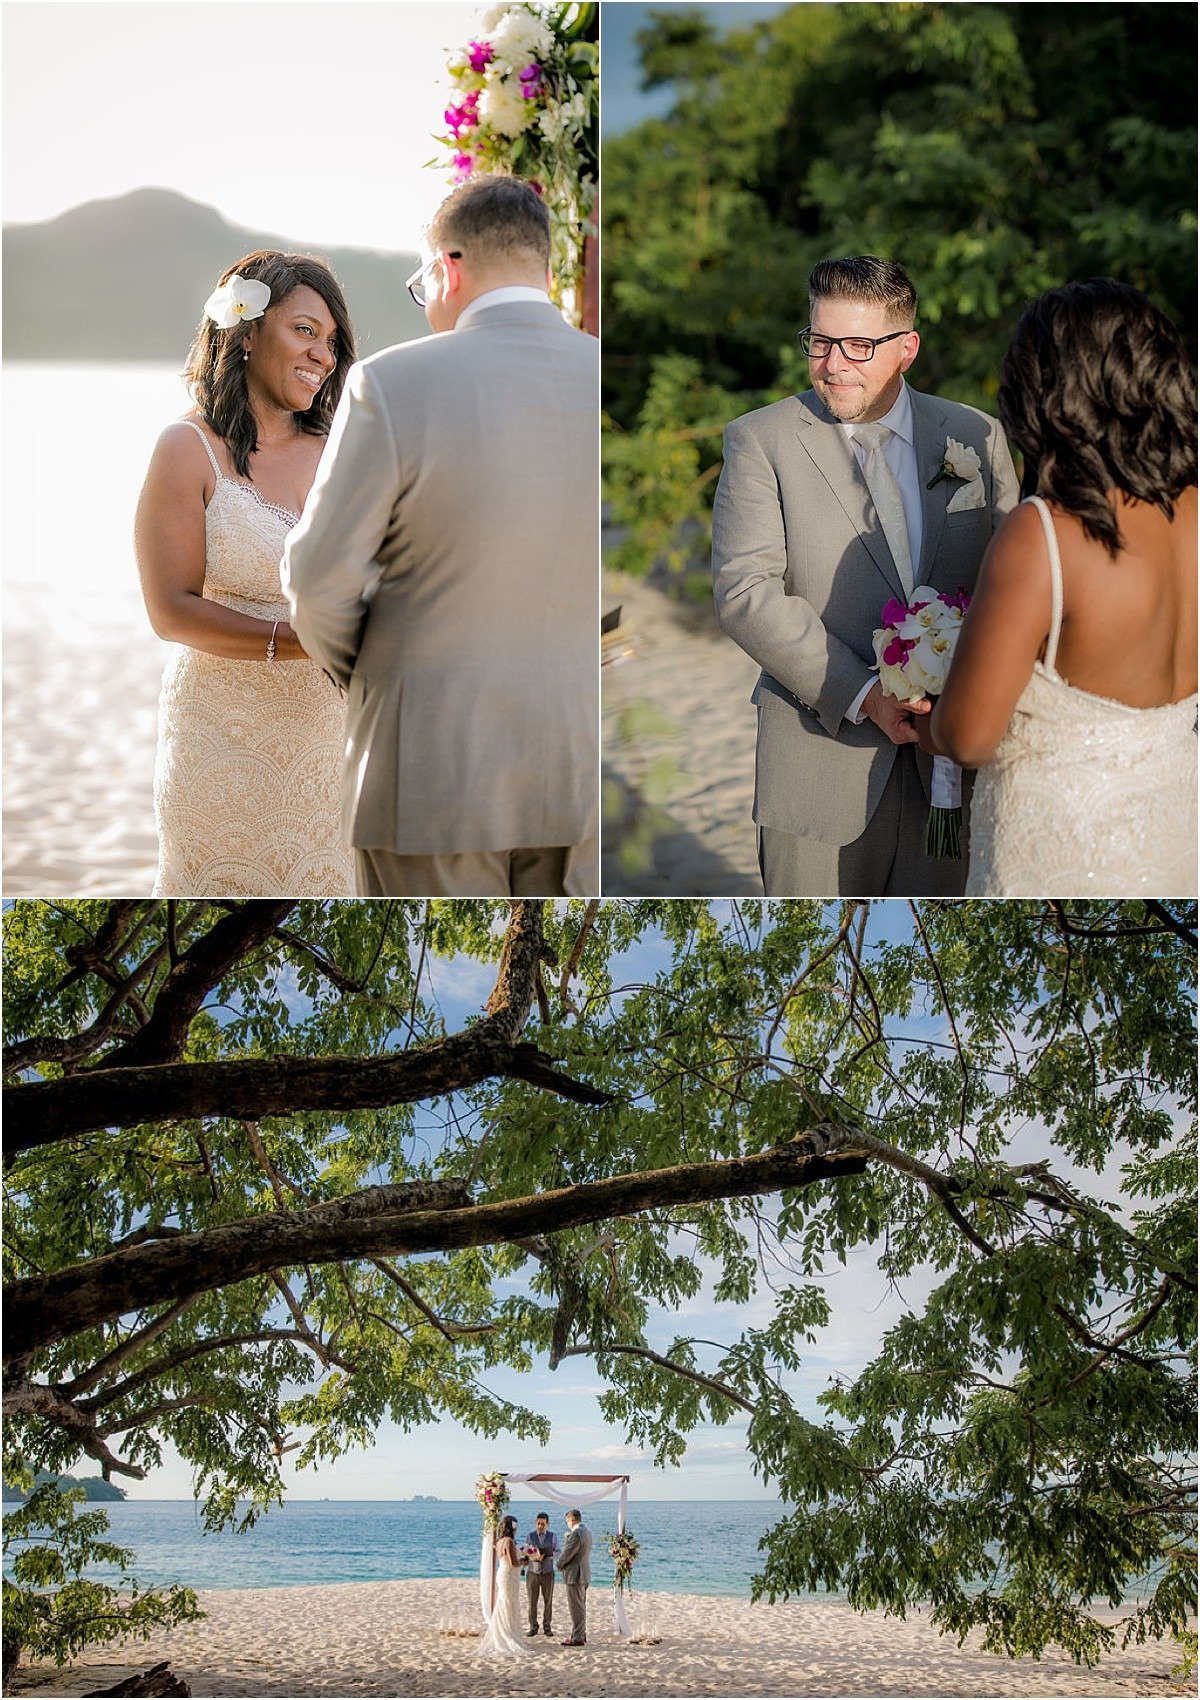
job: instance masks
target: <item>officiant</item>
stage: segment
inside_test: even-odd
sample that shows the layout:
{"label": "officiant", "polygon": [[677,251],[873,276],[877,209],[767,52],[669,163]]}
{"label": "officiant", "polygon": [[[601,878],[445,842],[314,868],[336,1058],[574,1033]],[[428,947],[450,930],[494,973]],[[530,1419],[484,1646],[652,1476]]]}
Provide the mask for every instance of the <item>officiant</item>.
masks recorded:
{"label": "officiant", "polygon": [[[542,1631],[547,1638],[551,1636],[553,1596],[555,1581],[555,1559],[560,1550],[558,1538],[551,1529],[549,1515],[541,1512],[535,1519],[535,1528],[526,1536],[525,1545],[530,1554],[527,1564],[526,1581],[529,1615],[528,1637],[536,1637],[538,1633],[538,1601],[542,1603]],[[531,1556],[535,1549],[538,1556]]]}

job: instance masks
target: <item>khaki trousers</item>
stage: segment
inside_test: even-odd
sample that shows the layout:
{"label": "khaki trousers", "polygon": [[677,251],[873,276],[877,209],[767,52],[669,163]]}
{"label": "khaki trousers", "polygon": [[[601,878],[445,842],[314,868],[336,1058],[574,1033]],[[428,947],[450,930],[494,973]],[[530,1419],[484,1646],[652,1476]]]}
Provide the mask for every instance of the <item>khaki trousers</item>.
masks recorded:
{"label": "khaki trousers", "polygon": [[929,803],[917,767],[914,746],[901,746],[879,803],[862,835],[846,846],[833,845],[766,827],[758,829],[759,863],[766,894],[771,897],[898,896],[962,897],[968,868],[969,814],[964,808],[963,855],[957,860],[932,859],[923,854]]}
{"label": "khaki trousers", "polygon": [[356,890],[359,897],[444,897],[503,896],[526,897],[594,896],[599,894],[598,838],[576,846],[458,854],[406,855],[383,849],[355,848]]}

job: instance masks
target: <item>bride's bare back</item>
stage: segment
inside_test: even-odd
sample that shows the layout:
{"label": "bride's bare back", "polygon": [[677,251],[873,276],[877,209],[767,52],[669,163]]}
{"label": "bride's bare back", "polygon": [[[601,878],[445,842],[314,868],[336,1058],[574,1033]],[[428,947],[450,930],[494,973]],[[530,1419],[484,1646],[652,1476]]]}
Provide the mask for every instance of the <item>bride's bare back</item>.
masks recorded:
{"label": "bride's bare back", "polygon": [[1115,560],[1100,543],[1087,536],[1078,520],[1055,509],[1054,520],[1063,569],[1063,621],[1055,669],[1072,686],[1137,707],[1156,707],[1188,697],[1197,689],[1197,490],[1191,485],[1177,498],[1172,521],[1158,508],[1117,494],[1115,508],[1123,545]]}

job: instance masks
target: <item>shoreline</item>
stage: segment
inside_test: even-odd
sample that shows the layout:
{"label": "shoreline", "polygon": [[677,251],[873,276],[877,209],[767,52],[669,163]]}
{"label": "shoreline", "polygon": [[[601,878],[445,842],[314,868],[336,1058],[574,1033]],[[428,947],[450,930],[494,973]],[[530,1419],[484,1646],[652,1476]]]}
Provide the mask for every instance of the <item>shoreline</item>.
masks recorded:
{"label": "shoreline", "polygon": [[588,1595],[588,1647],[561,1648],[567,1617],[562,1589],[555,1589],[555,1636],[527,1642],[527,1658],[478,1658],[471,1633],[480,1629],[477,1581],[420,1581],[197,1591],[208,1619],[117,1647],[89,1648],[74,1666],[20,1666],[7,1691],[48,1697],[85,1695],[165,1659],[196,1697],[402,1695],[410,1697],[564,1696],[864,1696],[982,1697],[1171,1695],[1195,1692],[1170,1674],[1180,1654],[1171,1641],[1114,1651],[1089,1670],[1053,1647],[1040,1658],[1012,1660],[983,1652],[974,1633],[962,1648],[936,1630],[922,1611],[901,1620],[854,1612],[847,1604],[797,1601],[750,1605],[739,1596],[632,1592],[628,1605],[635,1635],[657,1635],[657,1644],[630,1645],[615,1634],[609,1589],[593,1588]]}

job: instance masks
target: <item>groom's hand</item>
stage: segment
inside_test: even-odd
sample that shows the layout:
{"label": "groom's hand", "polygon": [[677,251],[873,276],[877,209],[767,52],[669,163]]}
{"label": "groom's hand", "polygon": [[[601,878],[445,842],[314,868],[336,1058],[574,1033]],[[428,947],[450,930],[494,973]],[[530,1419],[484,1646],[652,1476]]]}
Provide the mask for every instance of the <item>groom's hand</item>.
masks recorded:
{"label": "groom's hand", "polygon": [[914,720],[915,716],[927,716],[933,707],[929,698],[922,698],[915,702],[906,703],[884,693],[878,681],[863,700],[862,711],[896,745],[921,742]]}

